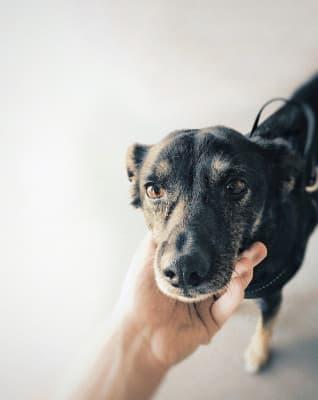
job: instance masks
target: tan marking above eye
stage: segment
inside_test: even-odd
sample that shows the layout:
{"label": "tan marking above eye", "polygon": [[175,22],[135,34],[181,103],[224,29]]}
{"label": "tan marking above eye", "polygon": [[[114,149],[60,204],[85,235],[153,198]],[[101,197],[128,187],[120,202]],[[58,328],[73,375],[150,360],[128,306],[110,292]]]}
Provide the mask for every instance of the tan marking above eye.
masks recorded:
{"label": "tan marking above eye", "polygon": [[215,156],[213,159],[211,164],[212,170],[214,170],[217,172],[221,172],[225,170],[229,167],[229,161],[221,156]]}
{"label": "tan marking above eye", "polygon": [[159,175],[165,175],[169,174],[170,170],[171,170],[171,166],[168,160],[161,160],[156,167],[156,173]]}
{"label": "tan marking above eye", "polygon": [[165,191],[160,185],[156,184],[151,184],[146,187],[146,193],[149,198],[153,199],[157,199],[162,198],[165,194],[166,193]]}

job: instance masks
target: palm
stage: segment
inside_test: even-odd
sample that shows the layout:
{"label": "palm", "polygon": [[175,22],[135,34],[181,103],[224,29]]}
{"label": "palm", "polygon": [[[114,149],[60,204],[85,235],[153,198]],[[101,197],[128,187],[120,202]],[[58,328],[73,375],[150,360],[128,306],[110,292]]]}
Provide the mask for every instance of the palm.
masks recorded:
{"label": "palm", "polygon": [[170,298],[163,294],[158,288],[154,279],[153,258],[149,257],[146,267],[137,275],[137,288],[135,292],[135,299],[134,308],[143,311],[138,316],[140,323],[144,326],[150,326],[151,330],[146,333],[150,341],[152,351],[159,360],[165,364],[174,364],[181,360],[191,353],[201,344],[207,344],[217,329],[217,326],[214,321],[210,311],[213,304],[213,299],[208,299],[199,303],[184,303]]}

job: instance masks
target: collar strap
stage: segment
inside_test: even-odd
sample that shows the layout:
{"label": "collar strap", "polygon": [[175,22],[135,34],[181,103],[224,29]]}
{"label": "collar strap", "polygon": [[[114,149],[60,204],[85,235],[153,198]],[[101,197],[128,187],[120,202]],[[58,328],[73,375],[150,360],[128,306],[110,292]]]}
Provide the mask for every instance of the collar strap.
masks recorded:
{"label": "collar strap", "polygon": [[306,141],[304,149],[305,167],[305,172],[306,192],[313,192],[318,190],[318,170],[316,166],[316,162],[315,153],[317,150],[315,144],[315,117],[314,113],[312,109],[308,104],[292,99],[287,99],[279,97],[280,98],[274,98],[266,102],[261,108],[258,113],[256,117],[251,131],[248,137],[252,137],[254,133],[258,127],[260,118],[262,113],[266,107],[270,104],[274,102],[279,101],[283,102],[288,105],[292,105],[300,109],[306,119],[307,125]]}

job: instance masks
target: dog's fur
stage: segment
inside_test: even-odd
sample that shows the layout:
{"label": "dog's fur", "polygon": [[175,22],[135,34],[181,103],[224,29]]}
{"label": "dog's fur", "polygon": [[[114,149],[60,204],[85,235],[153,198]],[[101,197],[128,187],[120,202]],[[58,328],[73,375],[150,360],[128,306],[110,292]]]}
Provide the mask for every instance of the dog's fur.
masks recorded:
{"label": "dog's fur", "polygon": [[[132,204],[143,209],[146,222],[158,245],[155,260],[155,275],[159,288],[168,295],[182,301],[199,301],[225,289],[231,277],[234,265],[241,251],[255,241],[264,241],[268,250],[268,256],[255,271],[253,280],[246,293],[246,297],[258,299],[261,310],[261,316],[256,332],[246,353],[246,365],[249,371],[256,371],[265,364],[268,357],[269,345],[273,324],[281,302],[281,290],[285,283],[294,275],[301,265],[308,239],[317,223],[318,213],[318,193],[306,193],[305,162],[303,152],[306,139],[306,119],[299,108],[287,104],[261,124],[252,138],[222,126],[208,128],[175,131],[157,144],[149,146],[136,144],[129,148],[127,158],[127,169],[129,178],[132,183]],[[307,103],[312,109],[318,121],[318,75],[294,94],[293,98]],[[158,198],[151,198],[146,194],[154,188]]]}

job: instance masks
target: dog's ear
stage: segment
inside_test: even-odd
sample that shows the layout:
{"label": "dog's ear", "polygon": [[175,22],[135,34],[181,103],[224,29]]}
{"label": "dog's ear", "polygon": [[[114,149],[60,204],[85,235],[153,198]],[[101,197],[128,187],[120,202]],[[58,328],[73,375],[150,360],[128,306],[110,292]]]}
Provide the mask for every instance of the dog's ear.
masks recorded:
{"label": "dog's ear", "polygon": [[273,139],[265,138],[257,135],[251,139],[251,140],[258,145],[261,152],[267,162],[269,169],[271,178],[277,191],[286,199],[288,195],[295,187],[305,167],[303,157],[293,147],[290,142],[282,138],[277,137]]}
{"label": "dog's ear", "polygon": [[146,156],[151,146],[143,145],[137,143],[130,146],[127,151],[126,160],[126,165],[128,178],[131,183],[131,192],[132,200],[131,204],[137,208],[141,205],[140,199],[139,180],[139,175],[141,167]]}

